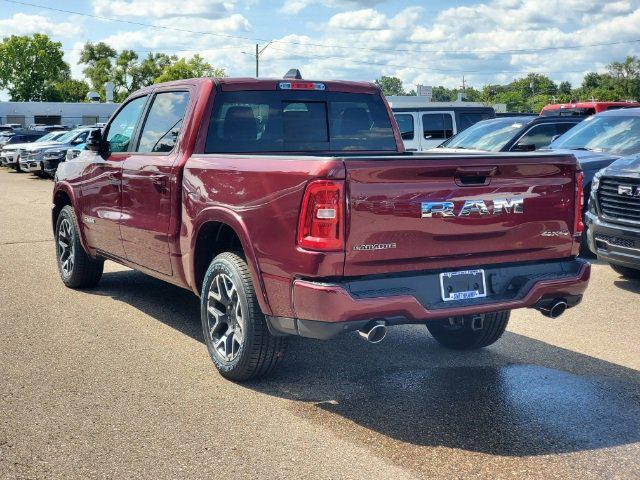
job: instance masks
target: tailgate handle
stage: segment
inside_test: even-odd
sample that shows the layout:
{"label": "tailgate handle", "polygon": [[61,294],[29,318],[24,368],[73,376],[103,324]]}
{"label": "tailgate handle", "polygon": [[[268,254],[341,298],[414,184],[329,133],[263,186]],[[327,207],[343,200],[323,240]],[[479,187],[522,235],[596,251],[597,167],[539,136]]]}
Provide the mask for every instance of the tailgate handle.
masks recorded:
{"label": "tailgate handle", "polygon": [[496,174],[498,170],[498,166],[491,166],[487,167],[459,167],[457,168],[454,176],[455,182],[458,186],[481,186],[489,184],[492,176]]}

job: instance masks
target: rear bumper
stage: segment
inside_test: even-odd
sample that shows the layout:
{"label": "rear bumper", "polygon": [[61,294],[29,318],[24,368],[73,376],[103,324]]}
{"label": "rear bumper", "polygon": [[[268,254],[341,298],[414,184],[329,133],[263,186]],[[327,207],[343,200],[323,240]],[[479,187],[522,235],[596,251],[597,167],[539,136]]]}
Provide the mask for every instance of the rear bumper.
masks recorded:
{"label": "rear bumper", "polygon": [[576,258],[570,260],[528,264],[495,265],[485,267],[488,297],[444,303],[440,297],[439,272],[428,271],[406,275],[367,277],[335,283],[324,283],[299,279],[293,283],[293,306],[297,318],[269,318],[272,331],[318,338],[330,338],[342,332],[360,328],[372,320],[384,319],[389,324],[419,323],[429,320],[538,306],[557,298],[564,298],[570,307],[580,302],[582,295],[587,288],[590,275],[590,264],[585,260]]}
{"label": "rear bumper", "polygon": [[586,216],[589,248],[600,258],[610,263],[625,266],[631,268],[640,269],[640,228],[636,228],[612,223],[604,221],[592,212],[588,212]]}

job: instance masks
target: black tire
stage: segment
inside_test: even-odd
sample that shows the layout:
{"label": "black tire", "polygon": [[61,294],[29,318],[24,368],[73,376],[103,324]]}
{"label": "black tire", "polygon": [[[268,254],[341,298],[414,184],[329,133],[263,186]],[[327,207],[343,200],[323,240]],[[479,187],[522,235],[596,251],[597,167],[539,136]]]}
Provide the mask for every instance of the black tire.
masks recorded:
{"label": "black tire", "polygon": [[503,334],[509,321],[510,311],[503,311],[480,315],[483,319],[480,326],[478,320],[474,321],[474,316],[469,316],[461,317],[452,322],[447,319],[430,321],[426,323],[427,328],[434,338],[443,346],[447,348],[459,350],[469,350],[482,348],[490,345],[497,341]]}
{"label": "black tire", "polygon": [[65,206],[57,217],[55,235],[56,257],[59,273],[63,282],[67,287],[76,289],[94,287],[100,280],[103,272],[104,260],[100,259],[94,259],[87,254],[81,243],[77,219],[72,206]]}
{"label": "black tire", "polygon": [[246,261],[238,253],[226,252],[215,257],[209,266],[204,279],[201,294],[201,318],[204,337],[211,359],[222,376],[235,381],[242,381],[263,377],[272,372],[283,358],[287,341],[286,337],[272,336],[268,330],[265,317],[260,308]]}
{"label": "black tire", "polygon": [[640,279],[640,269],[636,269],[619,265],[614,264],[610,264],[611,268],[619,274],[624,277],[630,279]]}

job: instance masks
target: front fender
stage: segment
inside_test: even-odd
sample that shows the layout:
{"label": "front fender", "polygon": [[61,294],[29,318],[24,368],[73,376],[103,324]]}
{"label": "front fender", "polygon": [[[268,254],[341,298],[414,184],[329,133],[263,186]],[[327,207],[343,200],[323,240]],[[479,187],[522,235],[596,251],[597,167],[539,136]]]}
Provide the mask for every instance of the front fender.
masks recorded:
{"label": "front fender", "polygon": [[80,234],[80,241],[83,248],[86,252],[92,252],[86,241],[82,218],[81,200],[69,183],[61,181],[55,181],[52,199],[52,230],[55,238],[56,230],[56,223],[58,214],[64,205],[60,207],[60,200],[61,196],[65,196],[69,199],[70,205],[73,209],[77,220],[77,228]]}
{"label": "front fender", "polygon": [[257,299],[264,314],[271,315],[271,309],[268,300],[257,257],[251,241],[248,229],[242,218],[235,212],[227,208],[220,206],[213,206],[205,208],[198,213],[192,224],[189,251],[188,279],[189,283],[196,294],[201,295],[196,286],[197,284],[195,276],[195,254],[196,242],[202,226],[209,222],[217,222],[225,224],[232,228],[240,240],[253,282],[256,292]]}

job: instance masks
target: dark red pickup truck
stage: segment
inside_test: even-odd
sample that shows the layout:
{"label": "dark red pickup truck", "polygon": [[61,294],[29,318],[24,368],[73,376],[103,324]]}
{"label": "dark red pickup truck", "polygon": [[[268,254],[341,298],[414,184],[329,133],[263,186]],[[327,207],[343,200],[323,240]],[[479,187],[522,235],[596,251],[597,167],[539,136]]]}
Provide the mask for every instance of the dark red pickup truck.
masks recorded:
{"label": "dark red pickup truck", "polygon": [[66,285],[75,289],[95,286],[102,274],[104,260],[112,260],[193,291],[200,296],[203,333],[211,357],[221,374],[238,381],[269,373],[283,356],[287,334],[324,339],[355,329],[372,342],[383,339],[388,325],[423,323],[443,346],[461,349],[481,348],[495,342],[504,331],[512,308],[533,307],[554,318],[579,302],[589,280],[590,265],[577,257],[582,229],[582,175],[574,156],[557,154],[417,155],[406,154],[394,119],[379,89],[372,84],[332,81],[232,79],[195,79],[155,85],[129,96],[102,132],[96,131],[80,156],[59,166],[53,197],[53,222],[60,275]]}

